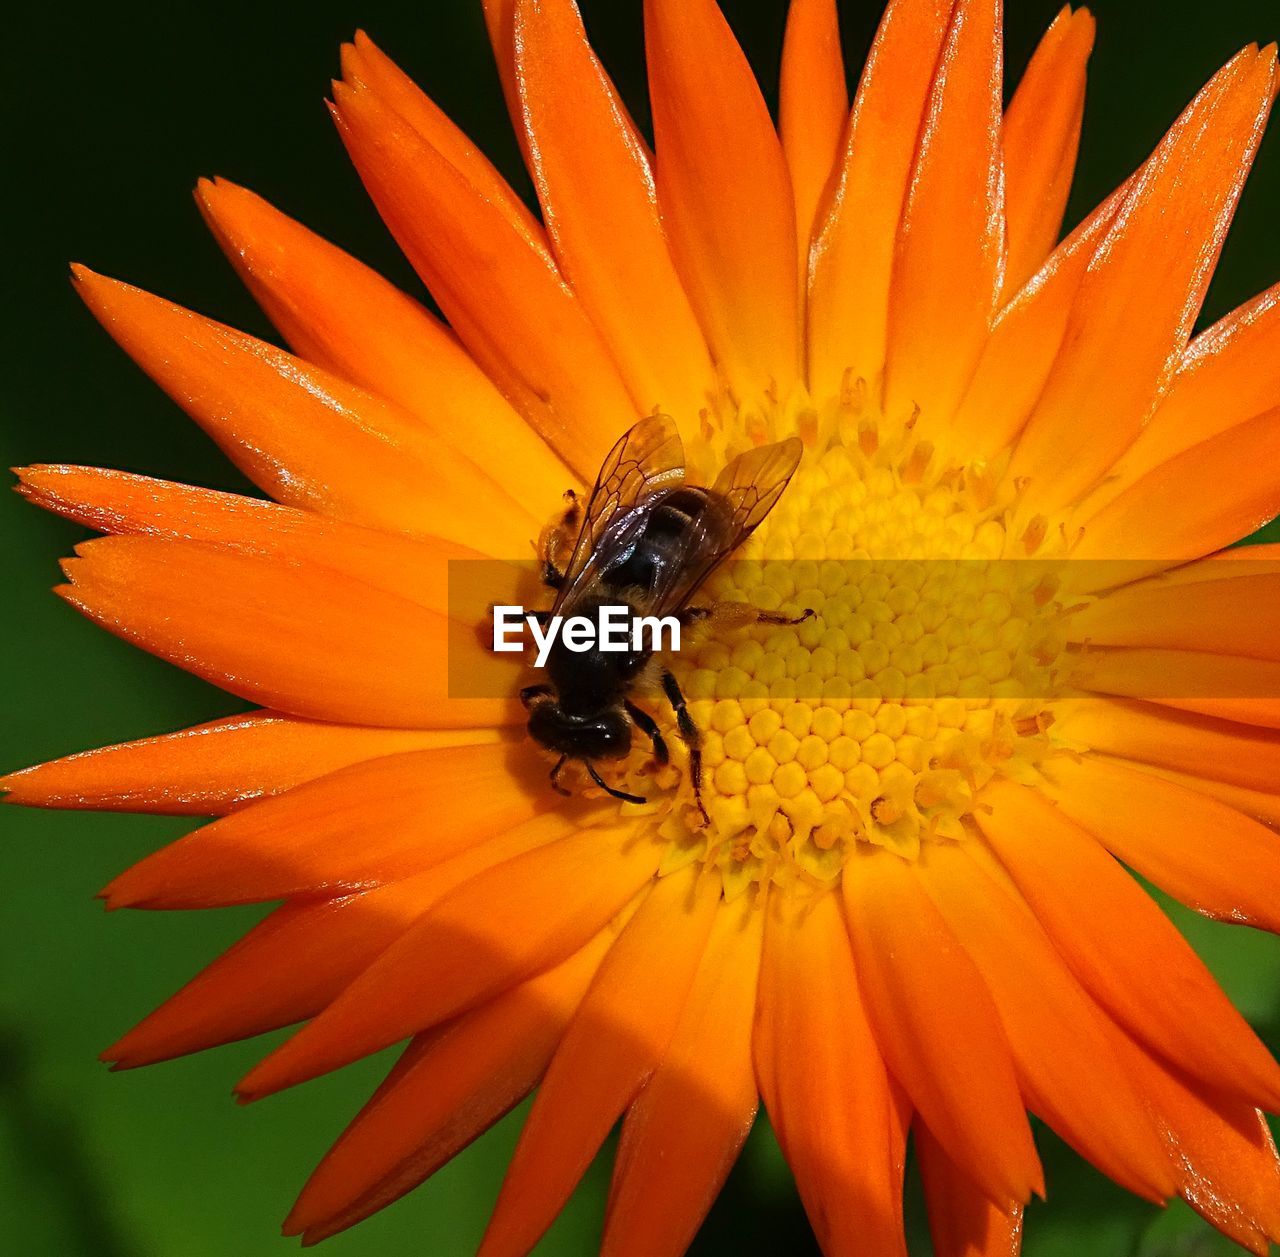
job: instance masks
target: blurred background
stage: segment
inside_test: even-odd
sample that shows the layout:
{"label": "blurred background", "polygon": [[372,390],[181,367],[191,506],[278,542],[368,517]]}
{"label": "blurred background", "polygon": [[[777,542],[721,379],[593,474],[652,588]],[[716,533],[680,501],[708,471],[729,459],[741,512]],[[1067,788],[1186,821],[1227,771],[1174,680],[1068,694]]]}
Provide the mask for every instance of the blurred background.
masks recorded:
{"label": "blurred background", "polygon": [[[102,5],[73,0],[11,10],[3,84],[8,191],[3,200],[5,352],[0,357],[0,452],[6,465],[61,461],[111,466],[215,488],[248,488],[205,437],[126,360],[79,305],[66,280],[67,261],[78,259],[261,336],[271,332],[204,230],[189,193],[197,176],[221,174],[251,187],[421,296],[420,286],[367,203],[322,106],[340,43],[361,25],[426,88],[527,194],[475,0],[310,0],[308,4],[230,0],[214,5]],[[105,915],[92,896],[116,872],[189,828],[181,819],[9,811],[0,818],[0,1252],[36,1257],[274,1257],[295,1245],[278,1237],[278,1226],[306,1174],[388,1065],[380,1058],[246,1109],[231,1102],[230,1086],[273,1043],[249,1043],[135,1073],[108,1074],[95,1055],[246,929],[259,912]],[[229,714],[238,702],[96,630],[47,592],[81,531],[0,494],[3,589],[0,770]],[[1140,163],[1194,91],[1242,44],[1280,37],[1277,0],[1094,0],[1100,25],[1072,223]],[[1161,1213],[1120,1193],[1041,1131],[1052,1199],[1030,1211],[1028,1257],[1189,1257],[1235,1251],[1183,1207]],[[473,1251],[519,1129],[513,1114],[420,1191],[325,1246],[334,1257],[420,1253],[448,1257]],[[817,1250],[769,1129],[761,1122],[693,1251],[702,1254],[801,1254]],[[1207,304],[1210,321],[1280,278],[1280,139],[1265,143]],[[1173,913],[1272,1048],[1280,1046],[1280,942]],[[587,0],[582,7],[602,55],[641,121],[647,120],[639,0]],[[727,0],[725,6],[770,95],[775,92],[784,0]],[[602,1157],[538,1253],[589,1254],[597,1234],[609,1171]],[[1009,0],[1007,56],[1012,85],[1057,7],[1056,0]],[[879,0],[853,0],[844,13],[847,64],[859,67],[880,10]],[[913,1254],[929,1253],[917,1188],[908,1198]]]}

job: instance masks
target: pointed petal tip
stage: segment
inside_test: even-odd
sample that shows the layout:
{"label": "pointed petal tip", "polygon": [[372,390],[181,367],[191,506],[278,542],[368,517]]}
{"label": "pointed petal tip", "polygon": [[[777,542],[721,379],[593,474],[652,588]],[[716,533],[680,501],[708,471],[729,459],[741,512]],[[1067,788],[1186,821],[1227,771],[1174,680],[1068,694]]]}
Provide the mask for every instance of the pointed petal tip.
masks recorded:
{"label": "pointed petal tip", "polygon": [[96,271],[82,264],[74,263],[71,267],[73,287],[95,316],[104,322],[110,319],[111,313],[110,301],[112,297],[121,296],[127,297],[150,296],[134,285]]}
{"label": "pointed petal tip", "polygon": [[21,797],[23,788],[30,777],[42,768],[43,764],[36,764],[0,776],[0,792],[5,796],[0,799],[0,803],[22,804],[26,801]]}
{"label": "pointed petal tip", "polygon": [[232,1093],[237,1105],[249,1105],[279,1092],[291,1085],[291,1081],[283,1075],[276,1060],[282,1049],[278,1047],[261,1060],[242,1076],[233,1086]]}
{"label": "pointed petal tip", "polygon": [[54,478],[65,473],[69,465],[57,464],[31,464],[10,467],[9,471],[16,477],[19,483],[12,486],[15,492],[23,492],[39,485],[41,481]]}
{"label": "pointed petal tip", "polygon": [[304,1188],[289,1210],[281,1225],[281,1233],[283,1237],[292,1238],[300,1236],[315,1223],[316,1219],[310,1216],[315,1211],[304,1208],[304,1199],[307,1193]]}
{"label": "pointed petal tip", "polygon": [[281,1234],[289,1238],[297,1238],[303,1247],[310,1247],[334,1233],[332,1229],[326,1230],[326,1226],[332,1222],[332,1215],[327,1213],[314,1202],[308,1200],[308,1193],[305,1187],[291,1209],[282,1224]]}
{"label": "pointed petal tip", "polygon": [[245,216],[264,211],[271,212],[274,207],[250,189],[221,176],[201,177],[197,181],[192,195],[206,224],[219,240],[224,250],[236,247],[227,238],[228,222],[234,227],[245,223]]}
{"label": "pointed petal tip", "polygon": [[297,1239],[302,1247],[309,1248],[339,1232],[352,1224],[335,1226],[332,1207],[326,1207],[324,1202],[311,1199],[311,1194],[305,1186],[282,1223],[281,1232],[285,1237]]}
{"label": "pointed petal tip", "polygon": [[1073,27],[1080,33],[1080,37],[1086,45],[1086,54],[1092,52],[1096,43],[1097,33],[1097,20],[1090,9],[1082,7],[1073,11],[1070,16],[1070,21]]}
{"label": "pointed petal tip", "polygon": [[106,884],[94,897],[102,902],[106,911],[111,912],[126,908],[135,908],[144,907],[147,902],[146,898],[129,892],[125,883],[129,875],[127,871]]}
{"label": "pointed petal tip", "polygon": [[199,176],[193,190],[193,196],[202,209],[211,208],[210,202],[219,196],[223,191],[223,187],[217,177]]}

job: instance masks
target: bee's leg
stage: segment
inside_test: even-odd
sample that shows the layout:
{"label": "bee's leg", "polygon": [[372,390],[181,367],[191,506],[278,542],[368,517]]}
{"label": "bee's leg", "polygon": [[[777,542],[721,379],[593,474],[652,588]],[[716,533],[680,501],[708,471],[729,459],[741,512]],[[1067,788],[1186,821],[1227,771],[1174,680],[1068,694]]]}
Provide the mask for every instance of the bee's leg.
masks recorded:
{"label": "bee's leg", "polygon": [[651,740],[654,757],[660,765],[666,765],[669,760],[669,751],[656,723],[650,715],[629,701],[626,701],[625,706],[630,717],[637,727]]}
{"label": "bee's leg", "polygon": [[798,616],[789,616],[776,612],[765,611],[746,602],[725,600],[709,608],[686,608],[681,615],[681,625],[701,622],[709,619],[722,629],[730,630],[748,627],[757,624],[780,625],[797,625],[814,617],[816,613],[811,607]]}
{"label": "bee's leg", "polygon": [[559,561],[561,555],[577,536],[581,526],[581,505],[575,490],[569,489],[564,494],[566,509],[560,520],[545,528],[540,539],[539,550],[542,560],[541,580],[547,587],[557,590],[562,589],[564,582],[564,571]]}
{"label": "bee's leg", "polygon": [[811,608],[807,608],[801,615],[792,617],[773,612],[759,611],[755,612],[755,622],[765,624],[794,626],[816,617],[816,612]]}
{"label": "bee's leg", "polygon": [[[545,625],[551,617],[553,613],[551,609],[526,610],[524,614],[527,618],[536,620],[540,624]],[[491,623],[495,617],[497,603],[490,603],[487,608],[487,613]]]}
{"label": "bee's leg", "polygon": [[669,671],[664,671],[661,681],[663,690],[675,713],[679,732],[689,751],[690,775],[694,790],[695,800],[705,822],[709,825],[710,819],[702,799],[702,758],[700,733],[689,712],[683,695],[673,674]]}
{"label": "bee's leg", "polygon": [[552,691],[548,685],[531,685],[521,689],[518,696],[522,704],[526,709],[530,709],[535,699],[550,695]]}
{"label": "bee's leg", "polygon": [[566,509],[562,521],[562,526],[566,529],[576,532],[581,526],[582,507],[579,496],[573,488],[566,490],[563,496],[566,505]]}
{"label": "bee's leg", "polygon": [[556,763],[549,774],[552,787],[557,793],[567,797],[571,797],[571,791],[565,788],[558,783],[558,778],[563,767],[568,759],[568,755],[563,755]]}
{"label": "bee's leg", "polygon": [[541,536],[538,549],[542,563],[540,578],[543,584],[551,589],[558,590],[563,587],[565,576],[558,560],[565,543],[564,525],[556,524],[546,527]]}
{"label": "bee's leg", "polygon": [[647,802],[646,798],[625,792],[611,786],[601,778],[593,763],[589,760],[583,760],[590,776],[594,783],[601,788],[610,796],[616,799],[637,804],[642,804]]}

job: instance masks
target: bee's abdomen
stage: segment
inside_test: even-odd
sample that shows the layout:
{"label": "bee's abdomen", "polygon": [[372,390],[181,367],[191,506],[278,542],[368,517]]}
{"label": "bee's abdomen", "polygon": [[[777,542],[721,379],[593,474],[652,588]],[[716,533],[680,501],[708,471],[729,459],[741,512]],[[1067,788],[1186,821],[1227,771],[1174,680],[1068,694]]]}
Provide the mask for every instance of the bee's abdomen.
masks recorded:
{"label": "bee's abdomen", "polygon": [[650,590],[658,586],[660,574],[684,561],[687,545],[698,518],[712,506],[712,497],[704,488],[682,487],[674,490],[649,508],[644,527],[623,559],[609,567],[602,575],[607,584],[618,589]]}

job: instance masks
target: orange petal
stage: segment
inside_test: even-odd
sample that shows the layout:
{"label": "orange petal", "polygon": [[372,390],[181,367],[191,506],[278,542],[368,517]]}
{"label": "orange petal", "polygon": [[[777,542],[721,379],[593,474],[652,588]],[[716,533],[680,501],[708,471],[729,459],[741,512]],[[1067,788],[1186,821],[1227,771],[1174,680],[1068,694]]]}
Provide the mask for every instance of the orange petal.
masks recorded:
{"label": "orange petal", "polygon": [[1280,661],[1184,651],[1133,648],[1116,650],[1090,649],[1076,658],[1069,683],[1081,689],[1145,700],[1213,717],[1280,729]]}
{"label": "orange petal", "polygon": [[1244,566],[1208,560],[1214,570],[1198,580],[1167,581],[1159,578],[1113,591],[1072,615],[1071,632],[1074,639],[1094,645],[1156,648],[1205,652],[1265,660],[1280,660],[1280,576],[1270,563]]}
{"label": "orange petal", "polygon": [[[56,591],[101,626],[237,695],[299,717],[397,728],[474,727],[520,720],[519,704],[507,699],[449,699],[448,688],[449,621],[437,613],[333,571],[316,570],[202,544],[137,537],[108,537],[84,543],[64,567],[72,584]],[[476,643],[467,665],[486,677],[497,661]],[[506,667],[492,674],[495,694],[503,676],[514,685],[517,672]]]}
{"label": "orange petal", "polygon": [[517,0],[482,0],[483,12],[499,75],[510,115],[514,122],[518,140],[524,145],[526,138],[521,122],[522,108],[515,64],[514,16]]}
{"label": "orange petal", "polygon": [[779,112],[779,128],[795,197],[801,277],[807,277],[809,249],[818,207],[835,169],[847,121],[849,102],[835,0],[790,0],[782,57]]}
{"label": "orange petal", "polygon": [[1001,148],[1002,74],[1001,0],[957,0],[927,102],[897,238],[890,295],[884,403],[887,414],[906,418],[918,407],[926,423],[944,431],[975,370],[993,320],[1004,259],[1004,179]]}
{"label": "orange petal", "polygon": [[656,846],[625,825],[616,830],[589,829],[498,864],[450,891],[320,1015],[253,1069],[237,1087],[242,1096],[254,1099],[325,1073],[474,1008],[520,982],[557,965],[602,928],[652,877],[660,855]]}
{"label": "orange petal", "polygon": [[[450,612],[449,565],[456,560],[483,560],[483,555],[468,546],[432,537],[409,537],[326,518],[309,511],[235,494],[192,487],[113,470],[60,465],[18,468],[19,493],[39,506],[103,532],[204,542],[311,567],[329,568],[440,612]],[[482,562],[475,573],[496,573],[496,565]],[[467,537],[466,520],[458,520],[457,534]]]}
{"label": "orange petal", "polygon": [[1245,543],[1228,547],[1205,556],[1200,560],[1160,571],[1158,581],[1161,586],[1188,585],[1210,580],[1226,580],[1258,575],[1275,575],[1280,573],[1280,545],[1270,544]]}
{"label": "orange petal", "polygon": [[1240,1245],[1263,1257],[1271,1251],[1268,1240],[1280,1240],[1280,1164],[1265,1116],[1238,1100],[1203,1088],[1117,1030],[1112,1035],[1127,1068],[1148,1099],[1163,1130],[1180,1177],[1179,1193],[1209,1222]]}
{"label": "orange petal", "polygon": [[968,849],[952,843],[931,843],[924,848],[915,870],[983,975],[999,1008],[1029,1106],[1085,1157],[1113,1179],[1137,1194],[1160,1203],[1175,1192],[1175,1179],[1156,1130],[1105,1034],[1103,1015],[1079,987],[1026,905],[975,861]]}
{"label": "orange petal", "polygon": [[1004,116],[1003,139],[1005,167],[1008,250],[1002,295],[1012,298],[1039,269],[1057,242],[1074,174],[1078,151],[1085,97],[1086,66],[1094,44],[1096,22],[1087,10],[1062,8],[1033,55]]}
{"label": "orange petal", "polygon": [[380,213],[472,356],[566,462],[585,477],[593,477],[606,448],[638,413],[597,330],[556,267],[548,249],[522,232],[449,158],[402,119],[377,91],[360,83],[334,85],[335,113],[343,141]]}
{"label": "orange petal", "polygon": [[760,982],[759,1007],[754,1043],[757,1079],[772,1123],[793,1172],[811,1224],[824,1253],[839,1254],[864,1252],[891,1257],[907,1257],[901,1210],[908,1106],[887,1073],[859,991],[849,941],[835,895],[825,892],[803,902],[797,893],[778,891],[770,895]]}
{"label": "orange petal", "polygon": [[210,824],[152,853],[108,885],[102,893],[109,907],[192,908],[270,901],[304,894],[342,894],[411,876],[531,817],[560,799],[546,785],[541,761],[523,745],[485,743],[395,754],[352,765]]}
{"label": "orange petal", "polygon": [[291,790],[300,784],[357,763],[396,752],[497,741],[495,729],[429,731],[380,729],[299,720],[268,711],[255,711],[167,734],[90,750],[38,765],[0,778],[0,790],[8,791],[7,802],[29,806],[146,812],[180,815],[221,815],[252,801]]}
{"label": "orange petal", "polygon": [[[267,344],[127,285],[75,266],[77,291],[122,348],[208,433],[247,476],[278,500],[339,518],[398,531],[456,537],[458,518],[472,520],[475,545],[493,554],[522,555],[539,522],[506,496],[493,480],[396,406]],[[495,507],[478,518],[469,508],[477,500],[493,501]]]}
{"label": "orange petal", "polygon": [[390,58],[386,56],[362,30],[357,32],[352,43],[342,46],[341,60],[344,81],[370,89],[470,184],[487,204],[502,215],[514,230],[531,243],[545,248],[547,236],[541,224],[496,168],[439,106],[434,103]]}
{"label": "orange petal", "polygon": [[1098,509],[1150,471],[1196,445],[1272,408],[1280,394],[1280,286],[1276,286],[1243,306],[1194,339],[1180,361],[1168,391],[1142,432],[1119,462],[1114,473],[1089,498],[1087,506]]}
{"label": "orange petal", "polygon": [[658,409],[692,425],[715,393],[715,377],[705,341],[673,263],[659,214],[649,156],[615,89],[589,45],[573,0],[521,0],[516,7],[516,60],[535,183],[560,267],[603,337],[642,410]]}
{"label": "orange petal", "polygon": [[1077,759],[1061,756],[1044,765],[1045,789],[1064,814],[1103,843],[1120,860],[1182,902],[1207,915],[1280,931],[1280,847],[1272,830],[1218,800],[1182,785],[1093,754]]}
{"label": "orange petal", "polygon": [[484,871],[519,854],[566,837],[575,824],[560,813],[550,813],[478,845],[420,875],[368,891],[326,899],[308,899],[281,906],[107,1051],[103,1057],[129,1069],[272,1030],[318,1015],[446,893]]}
{"label": "orange petal", "polygon": [[1043,1194],[1044,1182],[1015,1073],[1010,1050],[993,1001],[978,971],[906,864],[895,854],[871,851],[858,856],[846,866],[843,885],[846,914],[860,988],[888,1066],[920,1114],[958,1162],[970,1167],[976,1183],[995,1203],[1025,1202],[1034,1190]]}
{"label": "orange petal", "polygon": [[1181,773],[1168,769],[1149,766],[1143,766],[1145,770],[1161,778],[1221,801],[1244,815],[1261,821],[1273,831],[1280,827],[1280,795],[1212,780],[1193,774]]}
{"label": "orange petal", "polygon": [[1166,388],[1192,328],[1243,183],[1260,140],[1273,97],[1275,56],[1247,48],[1216,76],[1182,115],[1140,173],[1081,286],[1060,356],[1015,452],[1009,474],[1028,479],[1028,509],[1043,511],[1064,507],[1101,477],[1138,434],[1157,396]]}
{"label": "orange petal", "polygon": [[285,1235],[302,1234],[304,1244],[312,1244],[351,1226],[395,1200],[433,1174],[530,1091],[541,1076],[613,936],[607,929],[573,957],[437,1031],[414,1040],[386,1081],[355,1118],[309,1178],[284,1226]]}
{"label": "orange petal", "polygon": [[394,905],[381,890],[329,900],[296,902],[279,907],[102,1054],[116,1069],[134,1069],[277,1030],[318,1014],[411,924],[432,899],[432,889],[416,879],[414,884],[397,883]]}
{"label": "orange petal", "polygon": [[800,326],[795,204],[782,148],[751,68],[714,0],[646,0],[644,9],[647,60],[657,153],[656,175],[659,201],[679,268],[717,360],[740,399],[751,399],[770,388],[785,398],[798,378]]}
{"label": "orange petal", "polygon": [[[107,532],[199,541],[313,570],[331,569],[341,577],[371,585],[450,618],[451,688],[459,698],[492,696],[511,676],[494,658],[477,657],[478,634],[487,632],[492,605],[533,605],[547,595],[535,560],[488,560],[468,546],[434,537],[408,537],[325,518],[312,512],[232,494],[189,487],[115,471],[64,466],[19,468],[19,492],[44,508]],[[456,522],[458,535],[468,537],[470,513]]]}
{"label": "orange petal", "polygon": [[1280,411],[1280,407],[1227,430],[1149,471],[1084,522],[1082,535],[1073,555],[1078,558],[1162,560],[1157,566],[1202,556],[1236,542],[1280,514],[1280,485],[1272,471],[1280,459]]}
{"label": "orange petal", "polygon": [[946,439],[950,447],[966,458],[974,450],[983,457],[991,459],[1015,439],[1038,399],[1059,352],[1079,287],[1100,239],[1106,234],[1124,197],[1123,190],[1112,195],[1056,249],[1040,271],[999,314]]}
{"label": "orange petal", "polygon": [[809,388],[815,396],[838,396],[847,372],[872,384],[879,380],[885,359],[893,253],[925,106],[953,6],[953,0],[890,0],[864,69],[849,123],[842,158],[815,223],[808,298]]}
{"label": "orange petal", "polygon": [[212,231],[252,293],[298,355],[402,406],[440,440],[457,445],[461,453],[495,474],[515,499],[540,518],[572,479],[571,473],[512,407],[440,321],[382,277],[247,190],[221,179],[199,181],[196,199]]}
{"label": "orange petal", "polygon": [[935,1257],[1019,1257],[1023,1231],[1023,1211],[1021,1206],[999,1208],[986,1197],[969,1171],[957,1165],[924,1123],[917,1119],[913,1126],[913,1142],[924,1187]]}
{"label": "orange petal", "polygon": [[1037,791],[1009,783],[991,784],[983,794],[991,810],[977,814],[980,827],[1067,964],[1112,1016],[1152,1048],[1210,1085],[1271,1109],[1280,1108],[1280,1068],[1227,998],[1202,962],[1143,888],[1094,839],[1069,821]]}
{"label": "orange petal", "polygon": [[620,1136],[601,1249],[602,1257],[682,1257],[725,1180],[753,1122],[758,1103],[751,1048],[764,920],[763,905],[746,893],[733,904],[721,904],[703,956],[672,1038],[656,1069],[628,1111]]}
{"label": "orange petal", "polygon": [[480,1257],[526,1254],[550,1224],[614,1124],[662,1058],[676,1030],[715,920],[720,896],[720,879],[691,868],[659,879],[607,955],[554,1056],[525,1125],[479,1252]]}
{"label": "orange petal", "polygon": [[1274,731],[1218,721],[1144,704],[1104,699],[1077,699],[1055,705],[1055,733],[1067,743],[1260,791],[1274,793],[1280,766],[1280,735]]}

